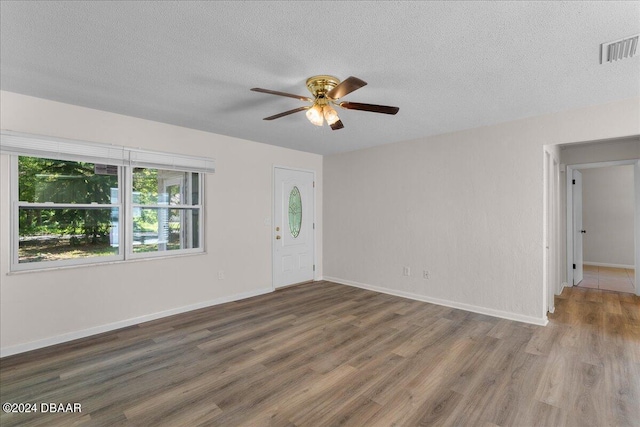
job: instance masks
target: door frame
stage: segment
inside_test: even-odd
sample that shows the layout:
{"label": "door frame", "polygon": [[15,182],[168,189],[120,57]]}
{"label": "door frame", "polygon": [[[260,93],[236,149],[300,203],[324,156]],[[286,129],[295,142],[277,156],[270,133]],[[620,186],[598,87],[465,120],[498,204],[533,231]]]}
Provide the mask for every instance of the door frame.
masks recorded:
{"label": "door frame", "polygon": [[[272,291],[281,288],[276,288],[275,283],[275,272],[274,268],[275,262],[275,255],[274,244],[275,234],[274,225],[276,216],[275,212],[276,208],[275,203],[275,179],[276,169],[282,169],[300,172],[312,173],[314,185],[312,186],[313,208],[313,224],[317,224],[317,199],[315,181],[316,183],[316,170],[297,168],[275,164],[274,164],[272,165],[271,184],[271,203],[272,207],[271,211],[271,220],[269,225],[270,241],[272,258],[271,263],[272,276],[271,287]],[[316,226],[312,227],[313,249],[313,265],[317,267],[317,253],[316,246],[317,242],[316,235]],[[313,281],[318,281],[318,269],[314,267],[313,276]]]}
{"label": "door frame", "polygon": [[[572,234],[573,238],[571,245],[573,252],[573,257],[567,263],[572,262],[577,266],[574,270],[573,265],[571,270],[572,276],[571,286],[577,286],[584,278],[584,236],[582,232],[584,229],[583,210],[583,194],[580,194],[580,203],[576,203],[576,198],[574,192],[577,187],[583,190],[582,169],[571,168],[569,171],[571,174],[571,190],[572,194],[571,217],[571,226],[575,229],[576,222],[576,218],[579,217],[581,222],[580,232],[580,236],[577,235],[574,229]],[[578,239],[582,243],[581,254],[581,260],[576,264],[577,254],[575,243]],[[580,206],[581,211],[578,216],[574,210],[576,206]],[[582,275],[580,277],[576,277],[576,271],[581,271]],[[576,185],[579,178],[580,185]],[[580,269],[576,268],[579,264]],[[576,184],[572,183],[576,180]],[[570,215],[568,211],[566,215]]]}
{"label": "door frame", "polygon": [[630,165],[634,165],[634,204],[635,208],[634,219],[634,241],[635,281],[636,295],[640,296],[639,268],[640,266],[640,159],[633,159],[629,160],[610,161],[591,163],[566,165],[566,230],[567,234],[566,238],[567,260],[567,286],[573,286],[573,256],[574,252],[573,243],[573,193],[572,180],[573,170],[589,169],[614,166]]}
{"label": "door frame", "polygon": [[559,158],[553,151],[545,147],[543,151],[544,156],[543,165],[544,173],[543,210],[544,214],[543,221],[544,241],[543,256],[543,298],[544,316],[555,311],[554,297],[560,293],[562,289],[561,255],[562,251],[560,236],[561,198],[560,194],[561,184],[561,168]]}

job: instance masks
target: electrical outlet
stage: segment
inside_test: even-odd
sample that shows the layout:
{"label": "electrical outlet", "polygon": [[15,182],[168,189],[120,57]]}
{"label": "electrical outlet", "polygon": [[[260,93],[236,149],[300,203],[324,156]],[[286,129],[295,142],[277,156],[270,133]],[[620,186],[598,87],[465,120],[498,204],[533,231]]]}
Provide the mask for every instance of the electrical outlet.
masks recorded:
{"label": "electrical outlet", "polygon": [[409,276],[411,275],[411,271],[410,267],[406,266],[404,266],[403,269],[403,275],[405,276]]}
{"label": "electrical outlet", "polygon": [[220,280],[224,280],[225,276],[224,275],[224,271],[220,270],[218,273],[218,279]]}
{"label": "electrical outlet", "polygon": [[423,270],[423,279],[430,279],[430,272],[427,270]]}

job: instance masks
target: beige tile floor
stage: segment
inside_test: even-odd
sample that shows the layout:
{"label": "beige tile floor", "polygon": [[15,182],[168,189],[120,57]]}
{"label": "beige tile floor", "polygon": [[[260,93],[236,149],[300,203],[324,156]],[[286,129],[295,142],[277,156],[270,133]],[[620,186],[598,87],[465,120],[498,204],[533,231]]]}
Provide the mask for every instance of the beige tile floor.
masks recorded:
{"label": "beige tile floor", "polygon": [[634,279],[635,275],[634,269],[630,269],[607,267],[602,267],[585,264],[583,279],[578,285],[578,287],[598,289],[614,291],[620,292],[635,293]]}

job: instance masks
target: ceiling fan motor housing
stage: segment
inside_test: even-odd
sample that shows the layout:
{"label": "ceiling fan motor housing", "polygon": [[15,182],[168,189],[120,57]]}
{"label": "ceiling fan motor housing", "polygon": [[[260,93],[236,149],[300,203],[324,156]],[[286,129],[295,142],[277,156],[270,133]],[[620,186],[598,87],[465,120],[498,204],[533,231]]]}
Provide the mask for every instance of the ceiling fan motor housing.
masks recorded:
{"label": "ceiling fan motor housing", "polygon": [[334,88],[340,83],[339,79],[333,76],[327,75],[318,75],[308,78],[306,84],[308,89],[313,95],[315,99],[322,100],[326,99],[326,94]]}

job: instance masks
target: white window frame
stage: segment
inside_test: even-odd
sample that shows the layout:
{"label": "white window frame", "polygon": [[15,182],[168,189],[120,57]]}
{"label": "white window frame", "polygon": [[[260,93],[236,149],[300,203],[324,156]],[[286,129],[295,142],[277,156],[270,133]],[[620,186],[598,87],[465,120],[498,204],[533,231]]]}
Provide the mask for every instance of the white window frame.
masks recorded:
{"label": "white window frame", "polygon": [[[215,159],[151,151],[106,144],[101,144],[13,132],[2,130],[0,136],[0,153],[10,155],[10,176],[11,256],[10,271],[32,271],[119,262],[126,262],[131,260],[170,257],[204,253],[206,249],[205,234],[205,174],[215,172]],[[18,156],[46,158],[78,162],[116,165],[118,169],[118,203],[99,205],[104,208],[115,207],[119,208],[118,240],[119,254],[54,261],[47,261],[20,263],[18,255],[19,239],[19,209],[23,207],[46,208],[56,207],[69,208],[96,208],[95,204],[53,203],[32,203],[19,201],[19,191]],[[139,205],[147,208],[178,209],[198,209],[199,213],[198,248],[168,250],[151,252],[133,253],[133,189],[132,172],[134,167],[198,173],[199,185],[199,199],[197,205]]]}
{"label": "white window frame", "polygon": [[[127,248],[126,259],[133,259],[163,257],[174,255],[204,253],[204,190],[204,173],[198,173],[199,185],[199,204],[195,205],[186,205],[182,204],[178,205],[154,204],[139,204],[133,203],[133,167],[127,167],[126,176],[127,181],[130,185],[129,191],[126,192],[127,202],[127,217],[131,219],[127,224],[131,230],[127,235]],[[198,235],[200,247],[198,248],[135,253],[133,251],[133,208],[162,209],[199,209],[199,230]]]}
{"label": "white window frame", "polygon": [[119,243],[118,251],[118,255],[87,257],[68,260],[48,261],[38,261],[22,263],[19,262],[19,208],[69,208],[73,209],[92,208],[119,208],[119,228],[118,233],[119,242],[122,242],[124,235],[124,228],[122,223],[124,214],[124,207],[121,195],[123,190],[122,179],[123,172],[121,167],[118,167],[118,199],[119,203],[111,204],[100,204],[60,203],[38,203],[19,201],[19,174],[18,155],[10,155],[11,217],[11,271],[39,270],[45,268],[56,268],[74,265],[91,264],[110,262],[123,261],[125,257],[122,244]]}

